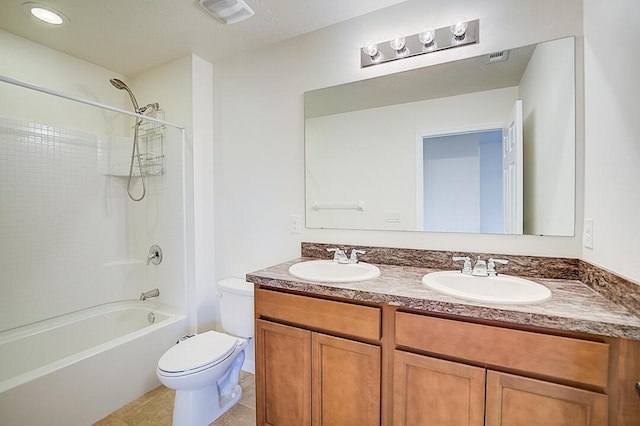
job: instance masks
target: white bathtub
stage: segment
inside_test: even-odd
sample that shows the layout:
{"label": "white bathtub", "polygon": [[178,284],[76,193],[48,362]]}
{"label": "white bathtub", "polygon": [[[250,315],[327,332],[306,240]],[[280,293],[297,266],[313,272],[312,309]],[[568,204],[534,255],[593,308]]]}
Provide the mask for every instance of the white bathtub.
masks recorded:
{"label": "white bathtub", "polygon": [[[188,326],[186,317],[152,301],[127,301],[103,305],[0,333],[0,425],[25,426],[49,425],[54,426],[89,425],[159,385],[155,372],[158,359],[181,336],[187,333]],[[156,319],[150,324],[148,317],[151,312]]]}

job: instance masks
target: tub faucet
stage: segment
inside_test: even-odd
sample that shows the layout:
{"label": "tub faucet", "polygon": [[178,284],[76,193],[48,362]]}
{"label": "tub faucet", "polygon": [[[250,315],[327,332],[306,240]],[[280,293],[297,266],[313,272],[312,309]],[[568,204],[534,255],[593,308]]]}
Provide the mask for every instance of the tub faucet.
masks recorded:
{"label": "tub faucet", "polygon": [[154,297],[158,297],[160,294],[159,289],[156,288],[145,292],[143,292],[141,293],[140,298],[141,301],[144,301],[149,298]]}

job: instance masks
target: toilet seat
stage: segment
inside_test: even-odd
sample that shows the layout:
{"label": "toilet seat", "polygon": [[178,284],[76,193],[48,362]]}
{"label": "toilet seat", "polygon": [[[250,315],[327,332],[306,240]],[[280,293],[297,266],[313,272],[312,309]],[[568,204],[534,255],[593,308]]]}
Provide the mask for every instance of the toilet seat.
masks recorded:
{"label": "toilet seat", "polygon": [[159,373],[165,376],[183,376],[199,372],[212,367],[226,360],[235,350],[240,343],[239,339],[230,335],[213,331],[207,331],[207,332],[196,335],[177,344],[171,348],[162,356],[158,362],[158,369]]}

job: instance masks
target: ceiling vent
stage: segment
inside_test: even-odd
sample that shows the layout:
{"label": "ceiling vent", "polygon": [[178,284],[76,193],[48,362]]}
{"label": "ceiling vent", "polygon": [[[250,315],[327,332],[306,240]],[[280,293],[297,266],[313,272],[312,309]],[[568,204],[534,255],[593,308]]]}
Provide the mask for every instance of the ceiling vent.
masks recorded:
{"label": "ceiling vent", "polygon": [[508,55],[509,51],[506,50],[502,51],[496,52],[489,54],[488,61],[489,64],[493,63],[506,61],[508,59]]}
{"label": "ceiling vent", "polygon": [[199,4],[208,12],[212,14],[217,20],[225,24],[233,24],[246,19],[254,15],[254,11],[242,0],[198,0]]}

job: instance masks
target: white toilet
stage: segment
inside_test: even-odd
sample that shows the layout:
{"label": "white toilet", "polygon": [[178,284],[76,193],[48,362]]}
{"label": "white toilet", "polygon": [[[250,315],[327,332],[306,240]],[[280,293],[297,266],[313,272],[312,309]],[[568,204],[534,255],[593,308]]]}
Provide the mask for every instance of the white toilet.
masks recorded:
{"label": "white toilet", "polygon": [[170,388],[176,390],[173,417],[173,426],[206,426],[222,415],[242,397],[242,389],[238,383],[239,375],[245,357],[244,350],[254,333],[253,296],[253,285],[239,278],[228,278],[217,283],[221,294],[220,311],[222,327],[225,332],[207,331],[182,340],[163,355],[158,362],[157,375],[161,383]]}

